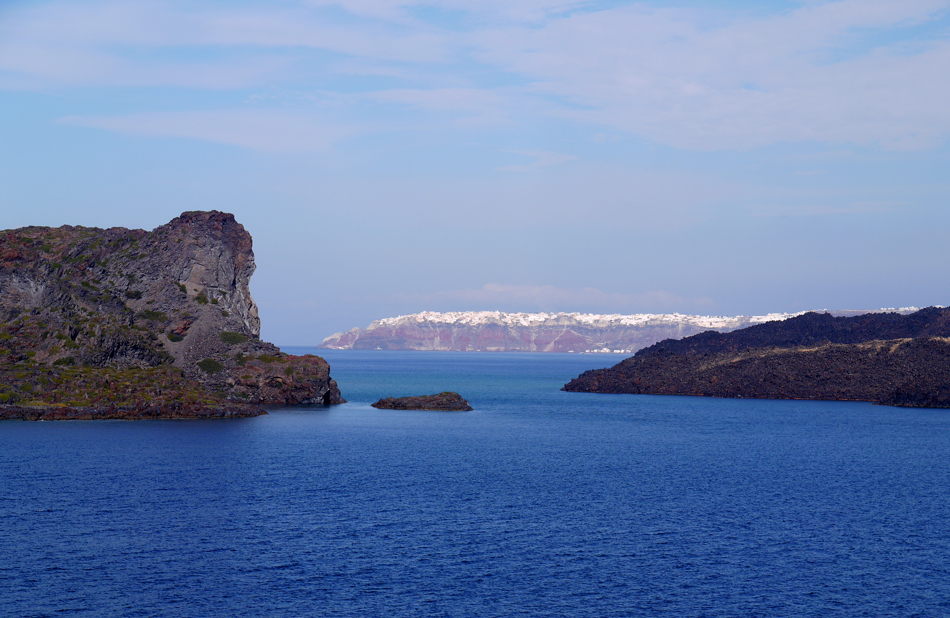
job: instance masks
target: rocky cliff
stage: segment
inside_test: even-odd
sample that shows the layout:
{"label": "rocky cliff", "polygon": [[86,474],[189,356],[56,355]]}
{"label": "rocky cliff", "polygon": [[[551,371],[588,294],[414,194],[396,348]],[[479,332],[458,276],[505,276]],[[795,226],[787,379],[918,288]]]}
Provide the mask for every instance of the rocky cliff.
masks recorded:
{"label": "rocky cliff", "polygon": [[892,313],[844,317],[813,313],[726,333],[707,332],[677,341],[667,340],[651,346],[611,368],[586,372],[566,385],[563,390],[581,392],[686,395],[745,398],[860,400],[907,406],[950,407],[950,308],[927,308],[908,315]]}
{"label": "rocky cliff", "polygon": [[483,311],[479,312],[426,312],[375,321],[365,329],[356,328],[346,332],[334,334],[323,341],[320,347],[330,349],[437,350],[448,351],[594,352],[631,353],[664,339],[679,338],[709,330],[728,331],[754,324],[786,318],[793,314],[778,314],[730,317],[669,314],[602,315],[573,313],[511,313]]}
{"label": "rocky cliff", "polygon": [[6,404],[4,414],[25,417],[30,410],[77,417],[116,415],[120,417],[255,414],[255,403],[334,403],[343,401],[325,360],[315,356],[294,357],[259,339],[260,319],[248,285],[255,268],[251,236],[229,213],[190,211],[150,232],[120,228],[101,229],[67,226],[56,228],[30,227],[0,232],[0,404]]}

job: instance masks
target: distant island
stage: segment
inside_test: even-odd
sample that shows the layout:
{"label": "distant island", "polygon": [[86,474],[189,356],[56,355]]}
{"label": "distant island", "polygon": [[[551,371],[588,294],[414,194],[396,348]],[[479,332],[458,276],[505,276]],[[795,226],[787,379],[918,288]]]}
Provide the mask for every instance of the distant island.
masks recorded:
{"label": "distant island", "polygon": [[45,419],[211,417],[261,415],[261,403],[339,403],[344,401],[325,360],[317,356],[292,356],[259,339],[260,319],[248,285],[255,268],[251,236],[229,213],[187,212],[150,232],[123,228],[31,227],[0,231],[0,418]]}
{"label": "distant island", "polygon": [[796,314],[771,314],[760,316],[702,316],[678,314],[635,314],[631,315],[567,313],[508,313],[496,311],[469,311],[465,312],[426,312],[376,320],[364,329],[356,328],[327,337],[318,347],[325,349],[474,351],[515,352],[632,353],[664,339],[684,337],[709,330],[725,332],[755,324],[784,319]]}
{"label": "distant island", "polygon": [[[665,339],[678,339],[706,331],[727,332],[753,325],[782,320],[805,313],[774,313],[756,316],[715,316],[672,314],[509,313],[497,311],[425,312],[376,320],[364,329],[356,328],[328,336],[318,347],[324,349],[515,352],[602,353],[631,354]],[[895,310],[857,311],[832,311],[833,315],[844,316],[887,312],[910,313],[918,308],[904,308]]]}
{"label": "distant island", "polygon": [[684,395],[742,398],[840,400],[859,400],[899,406],[950,407],[950,308],[931,307],[907,315],[884,313],[839,318],[826,313],[808,313],[785,320],[765,323],[726,333],[707,332],[678,340],[665,340],[643,350],[611,368],[588,371],[568,383],[562,390],[577,392]]}

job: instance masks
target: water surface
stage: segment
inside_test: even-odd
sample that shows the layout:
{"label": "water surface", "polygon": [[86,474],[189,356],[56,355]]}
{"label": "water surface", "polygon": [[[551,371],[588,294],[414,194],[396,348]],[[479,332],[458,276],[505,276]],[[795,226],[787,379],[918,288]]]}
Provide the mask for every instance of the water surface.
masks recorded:
{"label": "water surface", "polygon": [[[324,351],[348,403],[337,407],[279,408],[260,418],[219,420],[0,423],[0,615],[21,616],[855,616],[947,616],[950,609],[950,411],[889,408],[860,403],[737,400],[565,393],[558,388],[583,370],[616,363],[616,357],[569,355]],[[476,410],[450,413],[374,410],[368,404],[384,396],[459,391]]]}

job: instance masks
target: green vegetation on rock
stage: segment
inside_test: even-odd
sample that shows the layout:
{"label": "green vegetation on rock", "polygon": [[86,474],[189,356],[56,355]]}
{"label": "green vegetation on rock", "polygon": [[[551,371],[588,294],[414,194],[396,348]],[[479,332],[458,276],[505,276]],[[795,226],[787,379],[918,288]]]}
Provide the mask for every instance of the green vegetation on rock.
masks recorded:
{"label": "green vegetation on rock", "polygon": [[139,313],[138,316],[146,320],[153,321],[159,321],[163,322],[168,320],[168,316],[164,312],[148,309]]}
{"label": "green vegetation on rock", "polygon": [[197,365],[202,371],[213,374],[221,371],[225,368],[221,363],[213,359],[208,358],[198,362]]}
{"label": "green vegetation on rock", "polygon": [[221,341],[230,345],[235,345],[247,342],[249,338],[247,336],[237,332],[229,331],[223,331],[219,336]]}

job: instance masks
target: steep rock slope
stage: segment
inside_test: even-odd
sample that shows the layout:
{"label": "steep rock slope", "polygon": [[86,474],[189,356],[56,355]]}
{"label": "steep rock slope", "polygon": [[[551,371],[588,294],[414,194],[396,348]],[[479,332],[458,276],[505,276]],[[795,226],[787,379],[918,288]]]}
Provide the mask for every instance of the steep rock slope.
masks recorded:
{"label": "steep rock slope", "polygon": [[786,399],[864,400],[897,405],[950,407],[950,308],[928,308],[905,316],[894,313],[843,317],[810,313],[779,322],[763,324],[727,333],[707,332],[678,341],[666,340],[641,351],[611,368],[588,371],[566,385],[563,390],[581,392],[685,395]]}
{"label": "steep rock slope", "polygon": [[229,213],[187,212],[150,232],[120,228],[101,229],[67,226],[56,228],[30,227],[0,232],[0,404],[77,409],[76,414],[100,414],[168,416],[256,413],[255,408],[241,404],[339,402],[343,400],[324,360],[316,356],[294,357],[259,339],[260,319],[248,285],[255,268],[251,236]]}
{"label": "steep rock slope", "polygon": [[604,315],[572,313],[512,313],[483,311],[479,312],[427,312],[377,320],[364,329],[356,329],[332,335],[323,341],[320,347],[328,349],[368,349],[401,350],[564,352],[601,352],[630,353],[667,338],[680,338],[710,329],[726,331],[772,320],[781,320],[793,314],[730,317],[669,314]]}

